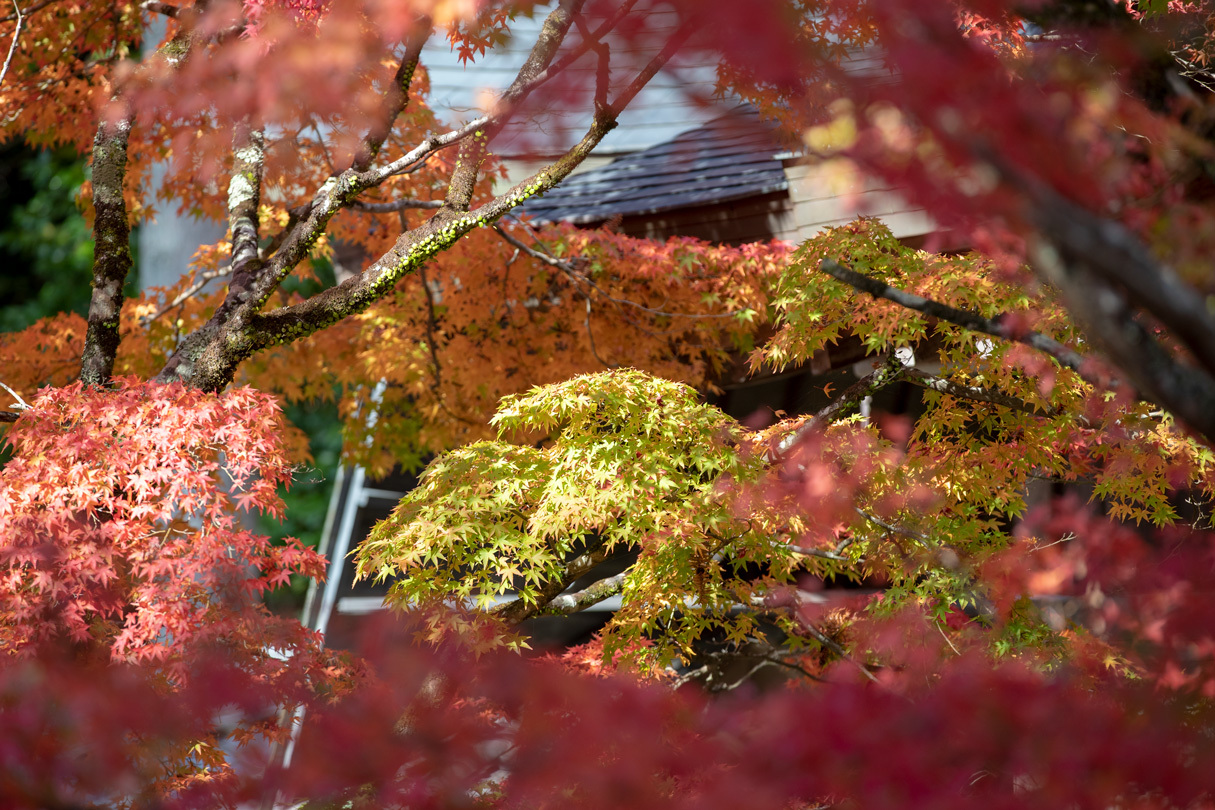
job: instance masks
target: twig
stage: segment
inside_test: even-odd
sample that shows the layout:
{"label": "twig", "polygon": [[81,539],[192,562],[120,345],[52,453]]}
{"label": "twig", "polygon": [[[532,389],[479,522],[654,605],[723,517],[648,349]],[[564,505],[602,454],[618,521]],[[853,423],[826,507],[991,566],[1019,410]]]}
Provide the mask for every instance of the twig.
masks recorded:
{"label": "twig", "polygon": [[231,271],[231,267],[226,267],[213,271],[205,272],[198,275],[198,280],[188,288],[154,314],[141,318],[140,323],[141,327],[145,327],[157,320],[173,309],[181,305],[200,291],[209,283],[214,280],[221,279],[229,275]]}
{"label": "twig", "polygon": [[611,369],[619,368],[619,365],[607,362],[599,355],[595,342],[591,324],[591,316],[592,308],[590,296],[585,298],[586,311],[585,320],[585,326],[589,341],[591,352],[595,359],[605,367]]}
{"label": "twig", "polygon": [[740,604],[740,608],[762,613],[791,613],[797,624],[803,628],[819,643],[833,652],[840,658],[847,661],[855,666],[863,673],[866,678],[875,683],[880,683],[876,676],[864,664],[853,657],[838,643],[823,633],[816,627],[805,619],[797,608],[801,599],[797,599],[793,605],[785,604],[780,606],[763,604],[756,606],[744,606]]}
{"label": "twig", "polygon": [[903,527],[886,522],[876,516],[866,512],[858,507],[856,507],[855,512],[868,521],[890,533],[903,535],[914,540],[921,545],[927,548],[931,542],[928,536]]}
{"label": "twig", "polygon": [[[438,320],[433,290],[425,271],[425,263],[418,267],[419,279],[422,284],[427,304],[427,322],[426,326],[427,342],[434,369],[433,380],[430,387],[436,402],[447,415],[456,420],[468,424],[476,424],[473,420],[460,416],[448,408],[442,390],[442,368],[437,347]],[[403,231],[406,226],[403,213],[397,212]]]}
{"label": "twig", "polygon": [[394,201],[377,203],[356,200],[350,204],[352,209],[370,213],[394,213],[409,209],[437,209],[443,206],[443,200],[421,200],[409,198],[403,198]]}
{"label": "twig", "polygon": [[605,299],[620,306],[628,306],[654,316],[675,318],[708,319],[733,318],[738,314],[734,312],[722,313],[686,313],[674,312],[648,307],[628,299],[618,298],[608,293],[584,273],[579,270],[573,261],[558,259],[541,246],[537,247],[530,246],[513,236],[499,225],[495,225],[494,229],[497,234],[511,245],[535,259],[562,271],[577,281],[584,283]]}
{"label": "twig", "polygon": [[418,268],[419,278],[422,284],[427,304],[427,313],[426,334],[434,371],[433,379],[430,387],[437,395],[442,383],[442,369],[439,357],[436,336],[438,324],[433,291],[425,271],[426,264],[421,264]]}
{"label": "twig", "polygon": [[15,17],[16,23],[8,52],[2,68],[0,71],[0,84],[2,84],[8,73],[12,59],[15,53],[22,27],[24,19],[22,12],[16,0],[11,0],[15,11]]}
{"label": "twig", "polygon": [[939,623],[933,621],[933,623],[949,646],[955,653],[955,654],[960,656],[962,654],[949,638]]}
{"label": "twig", "polygon": [[[29,15],[46,7],[62,1],[63,0],[43,0],[28,5],[24,11],[24,16],[28,17]],[[17,14],[0,18],[0,23],[4,23],[11,22],[23,15],[18,8]],[[13,5],[16,9],[16,4],[14,1]]]}
{"label": "twig", "polygon": [[843,647],[820,631],[812,624],[802,619],[801,623],[819,643],[831,650],[838,656],[856,666],[863,675],[873,683],[880,683],[877,677],[861,662],[849,654]]}
{"label": "twig", "polygon": [[19,394],[3,382],[0,382],[0,388],[2,388],[15,398],[16,402],[10,404],[9,407],[21,411],[30,409],[31,407]]}
{"label": "twig", "polygon": [[769,453],[769,460],[776,462],[803,438],[827,422],[832,420],[848,409],[857,405],[866,397],[902,378],[906,368],[893,352],[874,371],[859,380],[840,394],[837,398],[817,412],[780,441],[778,446]]}

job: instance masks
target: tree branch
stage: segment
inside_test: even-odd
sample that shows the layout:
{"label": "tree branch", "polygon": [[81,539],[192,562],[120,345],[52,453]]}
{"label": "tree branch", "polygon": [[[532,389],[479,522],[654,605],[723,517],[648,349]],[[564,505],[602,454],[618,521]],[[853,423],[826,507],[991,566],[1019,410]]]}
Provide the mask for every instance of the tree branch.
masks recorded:
{"label": "tree branch", "polygon": [[1036,416],[1057,416],[1058,412],[1051,408],[1037,404],[991,389],[965,385],[932,375],[915,368],[906,368],[904,374],[907,381],[921,387],[960,398],[997,405]]}
{"label": "tree branch", "polygon": [[819,549],[803,547],[796,545],[790,544],[785,547],[792,552],[799,555],[817,557],[834,561],[849,562],[858,562],[850,558],[835,552]]}
{"label": "tree branch", "polygon": [[957,325],[969,330],[986,334],[1026,345],[1050,355],[1062,365],[1082,374],[1081,369],[1085,358],[1057,341],[1038,332],[1016,333],[997,319],[989,319],[977,313],[952,307],[890,286],[880,281],[856,272],[829,258],[823,260],[820,265],[821,270],[836,279],[876,298],[884,298],[902,306]]}
{"label": "tree branch", "polygon": [[[1119,224],[1090,213],[1041,185],[1009,174],[1004,173],[1029,199],[1030,220],[1043,239],[1033,250],[1033,266],[1038,273],[1059,289],[1068,308],[1078,317],[1089,335],[1141,391],[1215,446],[1215,321],[1205,310],[1205,297],[1181,281],[1171,269],[1158,262],[1136,237]],[[1195,367],[1173,356],[1137,319],[1135,309],[1146,311],[1186,348],[1200,366]]]}
{"label": "tree branch", "polygon": [[0,381],[0,387],[10,394],[16,401],[7,406],[16,410],[10,411],[0,411],[0,422],[14,422],[20,417],[21,413],[32,408],[19,394],[7,385]]}
{"label": "tree branch", "polygon": [[610,556],[614,552],[601,540],[591,545],[583,553],[566,563],[560,577],[541,584],[534,604],[529,603],[520,598],[496,607],[492,611],[493,615],[509,623],[517,623],[541,614],[569,585],[592,570]]}
{"label": "tree branch", "polygon": [[584,589],[570,594],[559,594],[539,609],[536,615],[569,615],[586,609],[607,599],[620,594],[629,571],[626,571],[598,581]]}
{"label": "tree branch", "polygon": [[403,198],[394,201],[378,203],[355,200],[350,207],[355,210],[371,213],[393,213],[411,209],[437,209],[443,206],[443,200],[420,200],[409,198]]}
{"label": "tree branch", "polygon": [[[94,138],[92,162],[93,203],[95,212],[92,293],[88,315],[80,378],[86,385],[101,386],[109,383],[120,339],[119,329],[124,286],[132,264],[129,241],[130,229],[123,191],[126,172],[128,145],[132,122],[130,112],[124,108],[121,116],[112,120],[104,110]],[[184,25],[174,38],[158,50],[156,57],[172,66],[178,65],[192,43],[192,30]],[[116,97],[111,104],[122,103]]]}
{"label": "tree branch", "polygon": [[466,212],[471,204],[479,171],[487,155],[487,146],[490,139],[499,132],[531,90],[538,76],[551,65],[570,28],[574,16],[579,13],[585,0],[562,0],[545,19],[533,48],[511,84],[501,95],[498,105],[506,108],[506,114],[474,131],[473,136],[462,143],[444,202],[444,209],[456,214]]}
{"label": "tree branch", "polygon": [[262,268],[259,253],[259,208],[265,156],[263,132],[241,124],[237,129],[234,138],[233,168],[228,188],[228,216],[232,247],[232,283],[229,289],[243,287]]}
{"label": "tree branch", "polygon": [[[456,168],[446,203],[428,222],[400,236],[392,249],[360,274],[295,305],[258,313],[278,284],[303,257],[335,213],[353,203],[358,194],[390,176],[394,165],[402,167],[436,149],[477,133],[477,121],[420,145],[405,161],[360,173],[352,169],[330,178],[305,208],[298,213],[298,221],[259,274],[237,307],[219,312],[186,339],[156,379],[163,382],[180,379],[207,390],[219,390],[230,382],[238,364],[256,351],[305,337],[365,308],[391,290],[398,280],[478,226],[489,225],[530,197],[551,189],[577,167],[615,125],[620,102],[609,109],[597,111],[585,136],[550,166],[472,211],[459,211],[466,198],[468,171]],[[637,76],[623,98],[626,102],[674,53],[692,32],[686,28],[677,33]],[[542,47],[536,60],[529,58],[528,66],[548,65],[532,80],[518,85],[529,91],[549,73],[551,58]]]}
{"label": "tree branch", "polygon": [[[473,228],[492,223],[530,197],[544,192],[556,185],[581,163],[603,136],[615,126],[615,121],[601,116],[596,119],[583,139],[552,165],[518,184],[479,208],[453,219],[444,216],[442,211],[422,226],[402,235],[392,249],[363,272],[340,285],[321,292],[305,301],[256,316],[253,320],[253,342],[250,351],[294,340],[322,329],[353,313],[363,310],[393,287],[398,280],[438,253],[448,248]],[[233,368],[244,357],[238,357],[232,363]]]}
{"label": "tree branch", "polygon": [[28,5],[23,11],[13,2],[15,13],[4,17],[0,18],[0,23],[6,23],[21,19],[23,17],[28,17],[35,12],[47,7],[63,0],[40,0],[40,2],[35,2]]}
{"label": "tree branch", "polygon": [[769,452],[769,462],[776,462],[780,460],[805,437],[825,424],[837,418],[850,409],[858,406],[861,401],[887,386],[901,379],[906,370],[902,363],[892,352],[886,359],[869,374],[863,377],[843,391],[830,403],[817,412],[780,441],[778,446]]}
{"label": "tree branch", "polygon": [[22,11],[16,0],[12,0],[12,4],[15,12],[15,26],[9,48],[2,68],[0,68],[0,85],[2,85],[11,65],[11,62],[16,50],[24,21]]}
{"label": "tree branch", "polygon": [[179,7],[173,6],[159,0],[145,0],[139,5],[143,10],[176,19],[181,11]]}
{"label": "tree branch", "polygon": [[407,42],[392,83],[385,94],[385,109],[381,120],[369,130],[352,162],[352,169],[357,172],[364,172],[369,168],[388,137],[396,120],[408,104],[410,88],[422,48],[433,32],[433,22],[427,17],[419,20]]}
{"label": "tree branch", "polygon": [[131,121],[125,114],[118,121],[111,121],[103,117],[94,138],[92,175],[95,216],[94,235],[93,289],[88,315],[80,378],[87,386],[107,385],[110,379],[120,339],[119,329],[124,286],[132,264],[129,242],[129,225],[123,192]]}
{"label": "tree branch", "polygon": [[627,306],[654,316],[677,318],[708,319],[735,318],[737,312],[715,313],[692,313],[674,312],[645,306],[634,301],[613,296],[577,267],[576,260],[559,259],[544,249],[542,244],[533,247],[520,240],[500,225],[494,225],[494,231],[505,241],[516,249],[545,264],[560,270],[573,280],[586,285],[603,298],[619,307]]}

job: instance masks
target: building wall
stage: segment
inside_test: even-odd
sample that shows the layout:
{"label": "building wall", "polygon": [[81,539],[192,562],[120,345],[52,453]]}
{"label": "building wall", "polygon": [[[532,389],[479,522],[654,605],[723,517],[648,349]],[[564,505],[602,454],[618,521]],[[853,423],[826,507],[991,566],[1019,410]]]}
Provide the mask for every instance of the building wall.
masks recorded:
{"label": "building wall", "polygon": [[777,216],[774,226],[775,237],[797,244],[813,236],[825,227],[847,224],[861,214],[880,217],[891,229],[895,237],[902,239],[922,236],[937,230],[937,226],[922,209],[915,208],[888,185],[863,175],[836,162],[815,162],[794,158],[785,161],[786,174],[789,180],[789,207]]}

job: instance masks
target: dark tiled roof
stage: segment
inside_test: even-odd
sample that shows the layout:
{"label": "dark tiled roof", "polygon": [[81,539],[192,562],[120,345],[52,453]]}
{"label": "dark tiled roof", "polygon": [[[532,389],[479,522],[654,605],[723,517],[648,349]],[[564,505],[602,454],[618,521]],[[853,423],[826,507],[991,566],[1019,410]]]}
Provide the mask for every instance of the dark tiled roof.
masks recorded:
{"label": "dark tiled roof", "polygon": [[785,150],[775,139],[771,126],[761,121],[753,107],[741,106],[730,113],[649,149],[619,158],[606,165],[571,176],[541,198],[529,200],[523,208],[525,214],[539,221],[563,221],[579,224],[598,223],[615,216],[638,216],[700,205],[713,204],[786,190],[788,185],[782,163],[773,156]]}

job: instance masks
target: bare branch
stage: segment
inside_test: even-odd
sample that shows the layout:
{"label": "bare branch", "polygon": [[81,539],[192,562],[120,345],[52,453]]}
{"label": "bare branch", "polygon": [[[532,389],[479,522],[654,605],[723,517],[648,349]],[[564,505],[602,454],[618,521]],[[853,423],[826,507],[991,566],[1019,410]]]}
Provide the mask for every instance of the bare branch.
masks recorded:
{"label": "bare branch", "polygon": [[352,209],[370,213],[393,213],[411,209],[437,209],[443,206],[443,200],[420,200],[409,198],[403,198],[394,201],[381,203],[367,202],[356,200],[350,205]]}
{"label": "bare branch", "polygon": [[16,0],[12,0],[12,4],[15,12],[15,26],[10,45],[2,68],[0,68],[0,84],[1,86],[8,72],[17,47],[24,20],[21,9]]}
{"label": "bare branch", "polygon": [[[597,111],[585,136],[551,165],[473,211],[462,211],[469,179],[476,175],[456,169],[445,205],[426,223],[400,236],[393,248],[363,272],[300,303],[263,313],[258,312],[276,287],[302,258],[336,212],[353,203],[359,194],[391,175],[392,165],[359,173],[352,169],[328,180],[308,205],[293,213],[298,220],[237,302],[218,311],[209,322],[186,338],[156,379],[163,382],[182,378],[205,390],[218,390],[230,382],[238,364],[257,350],[289,342],[315,332],[365,308],[385,294],[404,276],[478,226],[490,225],[530,197],[551,189],[579,165],[615,125],[618,107]],[[399,168],[404,168],[440,146],[456,142],[476,133],[475,122],[422,144]],[[641,72],[629,87],[640,87],[668,60],[691,32],[681,31]],[[542,66],[552,60],[550,53],[533,64]],[[535,80],[519,86],[535,87]]]}
{"label": "bare branch", "polygon": [[32,14],[46,7],[64,1],[62,0],[42,0],[27,5],[23,12],[17,6],[15,2],[13,3],[16,13],[0,18],[0,23],[5,23],[12,22],[22,17],[28,17]]}
{"label": "bare branch", "polygon": [[585,297],[585,328],[588,336],[589,344],[592,354],[598,362],[606,368],[612,369],[619,368],[619,364],[610,363],[604,360],[599,354],[595,342],[591,322],[592,305],[590,297]]}
{"label": "bare branch", "polygon": [[80,378],[86,385],[107,385],[110,379],[120,340],[119,328],[124,286],[132,264],[129,242],[130,230],[123,192],[131,119],[125,116],[117,121],[110,121],[103,117],[94,139],[92,177],[93,182],[94,236],[93,290],[89,310]]}
{"label": "bare branch", "polygon": [[798,608],[800,599],[795,599],[794,604],[781,606],[762,604],[744,607],[744,609],[770,613],[779,612],[792,614],[799,626],[805,630],[808,635],[820,644],[833,652],[837,656],[855,666],[866,678],[875,683],[879,683],[878,679],[866,665],[855,658],[837,642],[825,634],[814,625],[806,620]]}
{"label": "bare branch", "polygon": [[0,388],[2,388],[17,401],[8,406],[20,412],[32,408],[19,394],[10,387],[4,383],[0,381]]}
{"label": "bare branch", "polygon": [[709,319],[730,318],[737,317],[735,312],[719,313],[681,313],[648,307],[633,301],[616,297],[610,294],[579,269],[575,261],[559,259],[544,249],[543,245],[531,246],[513,236],[505,228],[495,224],[494,229],[497,234],[519,251],[523,252],[535,259],[560,270],[573,279],[588,286],[605,299],[619,306],[627,306],[655,316],[678,318]]}
{"label": "bare branch", "polygon": [[145,327],[162,317],[171,310],[179,307],[192,297],[205,288],[211,281],[224,278],[230,275],[231,269],[228,265],[213,271],[203,272],[196,276],[196,281],[180,293],[170,302],[166,303],[163,307],[153,314],[145,316],[140,319],[140,326]]}
{"label": "bare branch", "polygon": [[609,106],[613,117],[619,114],[636,96],[641,90],[687,41],[695,29],[692,25],[686,23],[675,32],[656,56],[643,68],[629,85],[618,96]]}
{"label": "bare branch", "polygon": [[580,164],[604,135],[614,127],[614,120],[597,118],[583,139],[552,165],[518,184],[479,208],[460,216],[454,216],[444,209],[423,226],[402,235],[392,249],[358,276],[319,293],[305,301],[256,316],[252,322],[254,342],[251,350],[290,341],[314,332],[366,307],[392,287],[398,280],[478,226],[492,223],[531,196],[552,188]]}
{"label": "bare branch", "polygon": [[475,130],[472,138],[464,140],[445,197],[445,208],[458,213],[466,212],[471,204],[479,171],[488,153],[487,146],[490,139],[499,131],[530,92],[538,75],[551,65],[568,32],[575,15],[579,13],[585,0],[561,0],[545,20],[533,48],[511,84],[502,94],[498,105],[505,108],[505,114],[497,117],[484,128]]}
{"label": "bare branch", "polygon": [[[499,129],[513,112],[516,105],[532,91],[569,66],[590,47],[585,42],[561,59],[539,71],[526,81],[516,80],[504,95],[499,106],[505,108],[501,113],[481,116],[441,135],[430,137],[398,159],[382,166],[361,171],[350,170],[340,175],[331,176],[308,204],[297,211],[291,211],[292,219],[285,233],[275,239],[275,253],[271,263],[273,272],[267,274],[265,285],[271,289],[303,258],[303,248],[323,232],[329,220],[340,208],[351,204],[359,193],[380,184],[390,177],[417,170],[436,152],[461,142],[478,132],[484,133],[491,125]],[[631,0],[623,5],[596,32],[597,37],[603,36],[622,20],[636,3]],[[533,68],[544,62],[544,55],[534,50],[528,64]]]}

